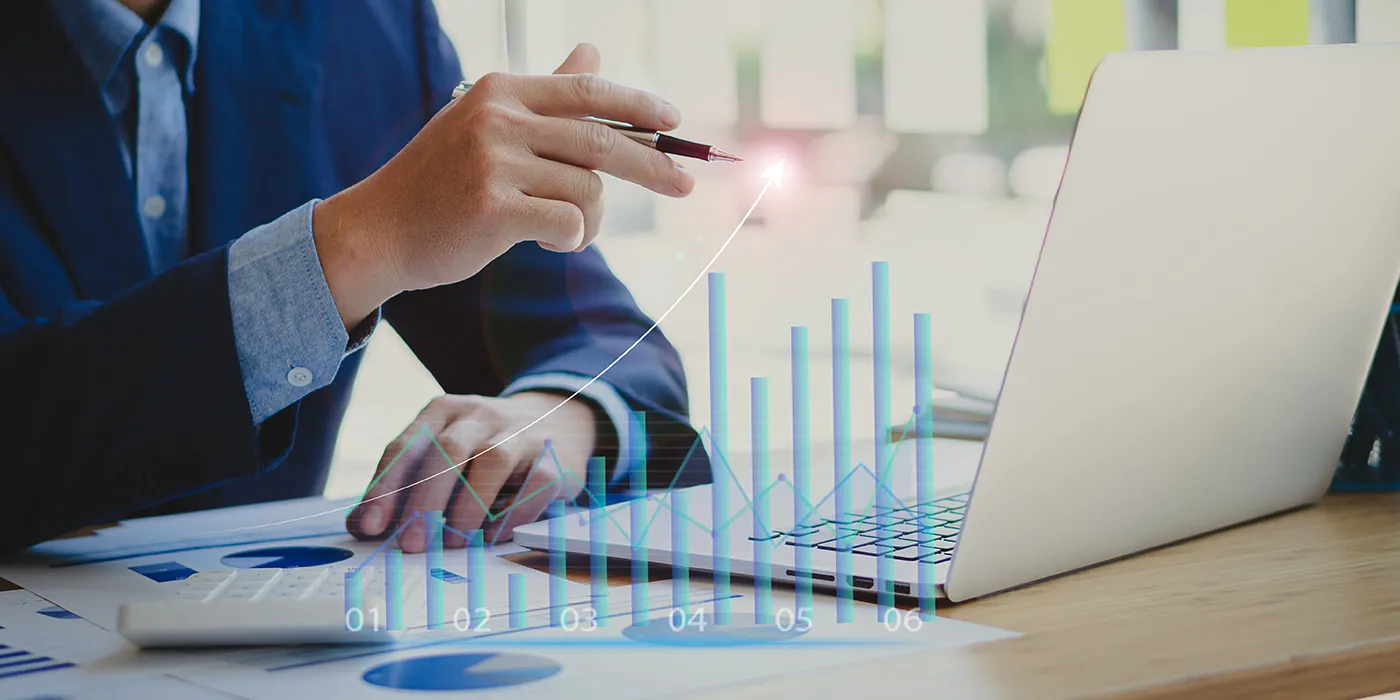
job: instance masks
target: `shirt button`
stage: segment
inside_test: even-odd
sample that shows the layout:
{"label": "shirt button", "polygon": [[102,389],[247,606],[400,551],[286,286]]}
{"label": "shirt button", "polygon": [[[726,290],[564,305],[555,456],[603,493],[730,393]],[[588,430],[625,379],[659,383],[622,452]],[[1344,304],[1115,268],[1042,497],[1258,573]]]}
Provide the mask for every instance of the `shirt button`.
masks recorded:
{"label": "shirt button", "polygon": [[143,54],[146,64],[151,67],[157,67],[163,62],[163,51],[158,43],[153,42],[148,44]]}
{"label": "shirt button", "polygon": [[296,387],[303,387],[307,386],[312,382],[313,376],[312,372],[308,369],[303,367],[294,367],[287,373],[287,381],[292,385]]}
{"label": "shirt button", "polygon": [[142,211],[148,217],[153,219],[161,217],[165,212],[167,204],[165,199],[159,195],[153,195],[146,198],[142,205]]}

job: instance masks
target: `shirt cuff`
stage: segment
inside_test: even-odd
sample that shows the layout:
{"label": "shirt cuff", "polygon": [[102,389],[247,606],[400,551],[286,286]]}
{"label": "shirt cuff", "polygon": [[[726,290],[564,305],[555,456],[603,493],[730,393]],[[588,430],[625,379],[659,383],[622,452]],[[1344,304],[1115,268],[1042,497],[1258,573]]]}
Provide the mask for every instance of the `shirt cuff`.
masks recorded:
{"label": "shirt cuff", "polygon": [[333,381],[343,358],[367,344],[379,319],[379,311],[355,329],[354,338],[346,331],[320,265],[312,233],[313,208],[320,201],[314,199],[271,222],[247,232],[229,247],[228,284],[235,342],[253,420],[256,425]]}
{"label": "shirt cuff", "polygon": [[617,437],[617,455],[608,483],[613,483],[627,474],[632,468],[641,466],[632,464],[633,458],[629,449],[628,432],[631,407],[611,385],[599,379],[588,386],[589,377],[566,373],[543,373],[522,377],[511,383],[500,395],[505,396],[530,390],[544,390],[565,391],[571,394],[580,390],[579,396],[591,400],[603,411],[611,422]]}

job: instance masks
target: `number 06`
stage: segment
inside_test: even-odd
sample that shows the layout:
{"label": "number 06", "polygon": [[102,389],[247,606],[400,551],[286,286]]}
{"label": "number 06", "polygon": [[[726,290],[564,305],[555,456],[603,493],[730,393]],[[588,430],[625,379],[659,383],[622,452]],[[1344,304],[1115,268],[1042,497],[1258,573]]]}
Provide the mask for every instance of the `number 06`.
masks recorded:
{"label": "number 06", "polygon": [[903,629],[913,632],[918,630],[922,627],[923,621],[917,610],[912,610],[901,613],[898,609],[888,608],[883,615],[883,623],[887,630],[893,632]]}

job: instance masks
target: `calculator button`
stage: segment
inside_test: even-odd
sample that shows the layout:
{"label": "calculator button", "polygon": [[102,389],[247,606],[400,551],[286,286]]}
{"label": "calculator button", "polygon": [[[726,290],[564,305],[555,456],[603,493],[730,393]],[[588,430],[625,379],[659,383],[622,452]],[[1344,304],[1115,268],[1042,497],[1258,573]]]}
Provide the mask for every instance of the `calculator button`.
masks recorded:
{"label": "calculator button", "polygon": [[305,591],[297,591],[281,590],[271,592],[263,597],[262,600],[293,600],[300,599]]}
{"label": "calculator button", "polygon": [[235,576],[237,581],[267,581],[276,578],[282,571],[275,569],[247,569],[238,572]]}
{"label": "calculator button", "polygon": [[262,582],[235,582],[226,589],[222,595],[226,597],[239,594],[245,594],[249,597],[256,595],[262,591],[267,585]]}

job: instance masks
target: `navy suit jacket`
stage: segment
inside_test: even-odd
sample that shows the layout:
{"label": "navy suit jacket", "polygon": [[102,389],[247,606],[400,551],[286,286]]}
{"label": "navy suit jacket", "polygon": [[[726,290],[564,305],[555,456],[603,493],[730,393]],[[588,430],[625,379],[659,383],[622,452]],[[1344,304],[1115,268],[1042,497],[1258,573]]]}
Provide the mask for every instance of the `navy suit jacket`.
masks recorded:
{"label": "navy suit jacket", "polygon": [[[255,427],[247,403],[232,328],[227,287],[227,246],[239,236],[315,197],[327,197],[367,176],[401,148],[448,98],[461,73],[454,50],[438,26],[431,0],[207,0],[203,3],[194,94],[188,105],[191,258],[157,277],[148,266],[131,179],[125,172],[117,134],[96,86],[44,1],[28,0],[10,6],[0,30],[0,408],[0,458],[6,486],[0,490],[0,551],[12,551],[80,526],[130,516],[320,494],[358,363],[348,358],[333,383]],[[651,325],[597,251],[556,255],[523,243],[465,282],[401,295],[385,305],[384,315],[448,393],[495,395],[517,376],[546,371],[596,375]],[[657,332],[605,376],[634,409],[648,413],[648,483],[705,483],[710,479],[708,462],[687,420],[684,375],[675,349]]]}

